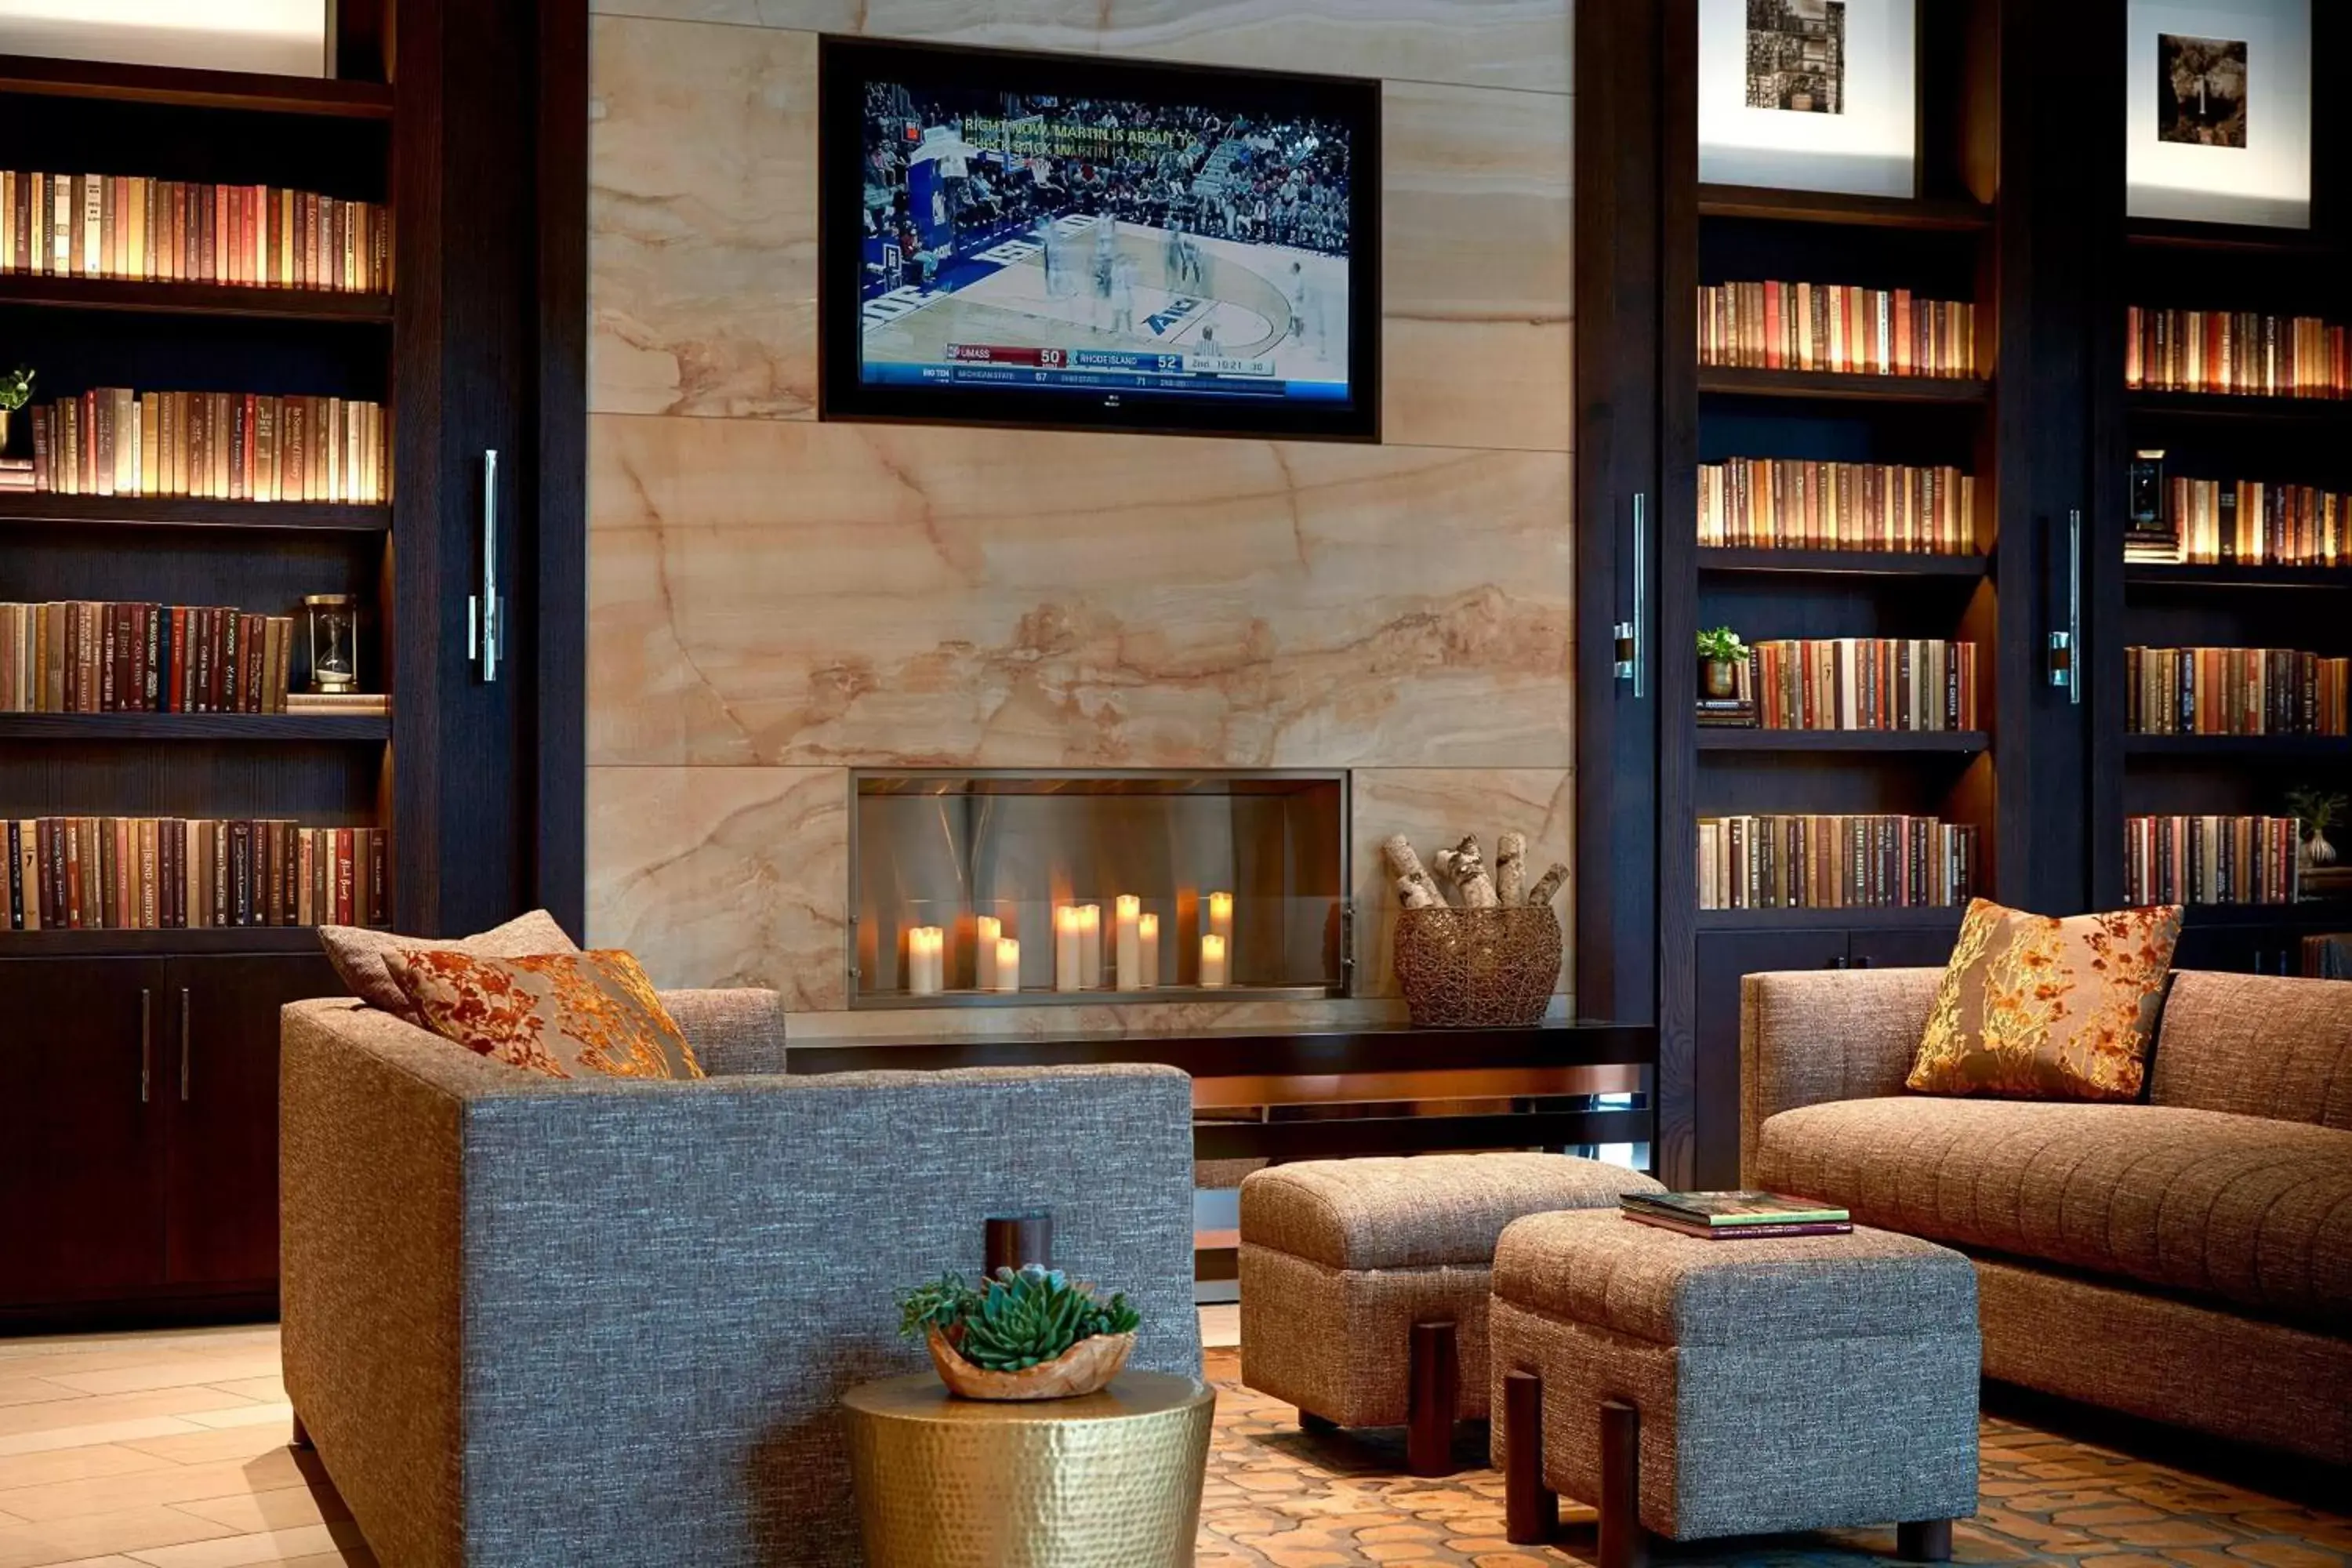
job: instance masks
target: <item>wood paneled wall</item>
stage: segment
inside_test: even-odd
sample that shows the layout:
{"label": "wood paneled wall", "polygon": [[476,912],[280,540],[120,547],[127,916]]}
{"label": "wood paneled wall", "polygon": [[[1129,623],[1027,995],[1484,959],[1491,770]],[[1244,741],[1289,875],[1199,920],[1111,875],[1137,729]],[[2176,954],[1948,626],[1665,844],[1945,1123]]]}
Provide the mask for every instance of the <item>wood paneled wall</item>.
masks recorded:
{"label": "wood paneled wall", "polygon": [[[1389,832],[1528,831],[1540,855],[1569,860],[1573,814],[1570,0],[597,0],[592,62],[589,936],[637,950],[661,984],[775,984],[811,1032],[860,1028],[844,1008],[848,768],[856,765],[1343,767],[1355,769],[1360,910],[1390,906],[1372,848]],[[1379,76],[1385,79],[1384,444],[1373,446],[870,426],[815,421],[815,38],[824,30]],[[1391,1007],[1384,921],[1362,920],[1360,1004],[1307,1009],[1335,1018]],[[1093,1027],[1236,1016],[1237,1008],[1189,1005],[1087,1016]],[[1007,1030],[1079,1023],[1068,1011],[999,1010],[943,1019]]]}

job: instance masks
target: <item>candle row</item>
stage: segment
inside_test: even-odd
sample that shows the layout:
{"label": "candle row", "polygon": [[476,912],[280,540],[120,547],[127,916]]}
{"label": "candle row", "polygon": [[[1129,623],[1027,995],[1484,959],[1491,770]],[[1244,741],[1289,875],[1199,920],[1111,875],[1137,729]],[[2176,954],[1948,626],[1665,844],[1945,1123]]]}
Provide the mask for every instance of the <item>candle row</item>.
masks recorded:
{"label": "candle row", "polygon": [[[1104,974],[1101,906],[1090,903],[1055,906],[1055,990],[1071,992],[1100,988]],[[1119,895],[1115,901],[1111,950],[1117,990],[1136,991],[1156,988],[1160,971],[1160,916],[1142,910],[1137,895]],[[978,991],[1009,993],[1019,991],[1020,942],[1003,935],[1001,917],[982,915],[975,921],[975,979]],[[1197,984],[1206,989],[1230,984],[1234,898],[1227,892],[1212,892],[1206,897],[1207,928],[1202,934]],[[937,995],[945,989],[946,932],[940,926],[917,926],[908,930],[907,989],[914,996]]]}

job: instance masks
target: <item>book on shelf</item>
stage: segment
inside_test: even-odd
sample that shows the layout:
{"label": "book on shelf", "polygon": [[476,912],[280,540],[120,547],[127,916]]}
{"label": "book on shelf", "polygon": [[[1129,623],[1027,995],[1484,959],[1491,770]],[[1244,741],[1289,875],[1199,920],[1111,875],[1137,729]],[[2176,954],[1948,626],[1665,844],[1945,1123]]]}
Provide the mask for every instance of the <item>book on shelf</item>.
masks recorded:
{"label": "book on shelf", "polygon": [[2293,903],[2300,897],[2300,821],[2293,816],[2137,816],[2126,818],[2126,899],[2130,904],[2272,905]]}
{"label": "book on shelf", "polygon": [[1698,543],[1706,547],[1837,549],[1957,554],[1973,552],[1974,479],[1955,468],[1769,458],[1734,458],[1698,467]]}
{"label": "book on shelf", "polygon": [[2126,647],[2126,731],[2131,733],[2166,735],[2271,735],[2345,736],[2347,731],[2347,683],[2352,681],[2352,659],[2285,649],[2207,647]]}
{"label": "book on shelf", "polygon": [[138,175],[0,171],[0,273],[203,283],[352,292],[384,292],[392,287],[393,254],[390,213],[383,205],[268,185],[205,184]]}
{"label": "book on shelf", "polygon": [[380,505],[389,499],[389,423],[381,404],[333,397],[205,392],[139,392],[124,387],[100,387],[31,408],[36,489],[48,493]]}
{"label": "book on shelf", "polygon": [[1752,645],[1750,662],[1738,675],[1752,683],[1759,727],[1773,730],[1834,731],[1961,731],[1979,729],[1976,644],[1969,641],[1849,637],[1843,638],[1761,640]]}
{"label": "book on shelf", "polygon": [[2126,383],[2128,389],[2302,398],[2340,398],[2352,395],[2352,351],[2344,327],[2311,316],[2280,317],[2255,312],[2145,308],[2127,307]]}
{"label": "book on shelf", "polygon": [[32,458],[0,458],[0,492],[34,492],[37,488],[34,464]]}
{"label": "book on shelf", "polygon": [[6,918],[8,930],[163,930],[334,924],[387,926],[390,907],[389,835],[383,828],[307,827],[293,820],[59,816],[6,819]]}
{"label": "book on shelf", "polygon": [[1789,814],[1701,817],[1698,821],[1698,907],[1704,910],[1748,909],[1919,908],[1964,906],[1971,896],[1979,862],[1979,828],[1920,816]]}
{"label": "book on shelf", "polygon": [[93,601],[58,601],[41,603],[0,603],[0,713],[278,713],[287,711],[296,622],[291,617],[262,616],[228,607]]}
{"label": "book on shelf", "polygon": [[2213,480],[2174,475],[2164,484],[2162,508],[2151,523],[2134,517],[2125,537],[2126,561],[2166,563],[2337,566],[2352,563],[2352,497],[2309,485],[2245,480]]}
{"label": "book on shelf", "polygon": [[1729,282],[1698,289],[1698,349],[1700,365],[1849,373],[1899,376],[1965,379],[1973,375],[1973,309],[1969,303],[1916,297],[1908,289],[1881,289],[1853,285],[1770,280]]}
{"label": "book on shelf", "polygon": [[[1758,727],[1758,710],[1753,696],[1741,696],[1727,699],[1699,698],[1696,706],[1696,721],[1701,728],[1737,728],[1750,729]],[[1752,679],[1744,674],[1739,685],[1752,691]]]}
{"label": "book on shelf", "polygon": [[2301,945],[2301,973],[2307,978],[2344,981],[2352,980],[2352,933],[2322,933],[2304,936]]}
{"label": "book on shelf", "polygon": [[1620,1200],[1620,1213],[1628,1219],[1708,1239],[1751,1239],[1851,1233],[1851,1214],[1841,1206],[1759,1191],[1624,1194]]}
{"label": "book on shelf", "polygon": [[331,693],[290,692],[286,695],[284,710],[291,714],[383,717],[389,714],[389,695],[385,693],[344,692]]}

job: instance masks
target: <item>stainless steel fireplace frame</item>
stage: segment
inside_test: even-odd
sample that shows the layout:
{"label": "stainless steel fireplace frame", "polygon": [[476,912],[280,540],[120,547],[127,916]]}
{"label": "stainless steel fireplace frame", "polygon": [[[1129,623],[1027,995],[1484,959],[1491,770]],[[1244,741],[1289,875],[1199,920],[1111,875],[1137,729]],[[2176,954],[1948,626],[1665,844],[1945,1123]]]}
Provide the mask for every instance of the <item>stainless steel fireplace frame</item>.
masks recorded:
{"label": "stainless steel fireplace frame", "polygon": [[[1330,1001],[1354,994],[1356,917],[1350,880],[1352,808],[1349,773],[1340,769],[1037,769],[916,767],[852,769],[848,780],[847,934],[847,1002],[853,1011],[894,1011],[1046,1006]],[[1329,984],[1288,984],[1164,985],[1135,992],[1104,988],[1066,992],[1032,987],[1010,993],[956,989],[918,997],[901,991],[868,992],[864,989],[863,955],[864,836],[860,803],[871,794],[1055,794],[1054,785],[1092,786],[1083,794],[1118,794],[1100,786],[1131,784],[1139,795],[1231,795],[1235,785],[1280,785],[1286,783],[1328,785],[1337,792],[1337,807],[1330,851],[1339,872],[1334,896],[1339,921],[1337,979]],[[1030,786],[1021,791],[971,790],[973,784]]]}

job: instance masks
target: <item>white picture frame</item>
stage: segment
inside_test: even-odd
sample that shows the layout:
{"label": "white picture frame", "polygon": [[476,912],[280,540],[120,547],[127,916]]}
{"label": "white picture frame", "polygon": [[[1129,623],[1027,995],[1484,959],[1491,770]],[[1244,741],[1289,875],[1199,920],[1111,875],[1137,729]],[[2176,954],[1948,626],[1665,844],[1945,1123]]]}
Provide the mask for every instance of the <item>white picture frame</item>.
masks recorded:
{"label": "white picture frame", "polygon": [[[2308,229],[2311,201],[2311,0],[2128,0],[2126,48],[2126,214],[2129,217]],[[2242,70],[2242,111],[2208,144],[2185,140],[2181,115],[2166,124],[2158,108],[2169,60],[2180,62],[2183,39],[2218,43],[2232,69]]]}
{"label": "white picture frame", "polygon": [[[1840,79],[1829,84],[1833,108],[1812,92],[1810,58],[1772,80],[1775,66],[1790,63],[1769,37],[1751,41],[1751,0],[1698,0],[1699,179],[1706,183],[1902,198],[1917,196],[1917,0],[1753,0],[1753,5],[1794,13],[1827,7],[1836,12],[1836,68]],[[1777,88],[1807,102],[1803,110],[1761,104]]]}
{"label": "white picture frame", "polygon": [[321,78],[329,75],[327,0],[0,0],[0,53],[131,64]]}

